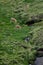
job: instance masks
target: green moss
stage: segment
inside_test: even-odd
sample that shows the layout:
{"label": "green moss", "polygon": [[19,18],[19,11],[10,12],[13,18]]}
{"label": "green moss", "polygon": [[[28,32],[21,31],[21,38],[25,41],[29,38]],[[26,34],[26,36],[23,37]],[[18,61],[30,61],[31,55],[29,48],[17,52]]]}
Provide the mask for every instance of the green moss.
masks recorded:
{"label": "green moss", "polygon": [[[39,23],[37,23],[31,26],[28,26],[24,24],[27,20],[31,19],[31,16],[34,15],[41,13],[43,13],[43,7],[42,9],[43,3],[41,0],[39,3],[39,0],[38,1],[34,0],[34,3],[33,0],[29,0],[26,2],[24,2],[24,0],[21,1],[21,0],[16,1],[18,0],[15,1],[15,0],[10,1],[12,0],[5,0],[7,1],[3,0],[0,0],[0,65],[28,65],[29,63],[33,63],[33,59],[34,60],[36,56],[36,52],[37,52],[35,48],[38,46],[38,48],[41,47],[43,47],[43,41],[42,43],[43,39],[43,21]],[[16,25],[14,22],[12,24],[11,19],[12,17],[17,19],[17,23]],[[30,40],[27,42],[25,42],[24,38],[26,37],[29,36]],[[18,23],[21,27],[21,29],[17,28],[16,27],[16,26]],[[25,10],[25,5],[26,7],[28,4],[29,8],[27,7]],[[21,22],[22,24],[23,25],[20,24]]]}

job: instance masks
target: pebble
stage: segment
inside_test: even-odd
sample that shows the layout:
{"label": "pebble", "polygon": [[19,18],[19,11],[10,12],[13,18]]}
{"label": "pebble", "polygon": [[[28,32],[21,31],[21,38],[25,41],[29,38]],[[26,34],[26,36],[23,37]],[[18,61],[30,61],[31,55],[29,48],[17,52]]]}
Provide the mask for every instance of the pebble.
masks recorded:
{"label": "pebble", "polygon": [[21,29],[21,26],[20,25],[16,25],[15,27]]}
{"label": "pebble", "polygon": [[17,20],[15,18],[11,18],[11,22],[13,22],[17,23]]}
{"label": "pebble", "polygon": [[31,39],[28,37],[26,37],[24,38],[25,42],[27,42]]}

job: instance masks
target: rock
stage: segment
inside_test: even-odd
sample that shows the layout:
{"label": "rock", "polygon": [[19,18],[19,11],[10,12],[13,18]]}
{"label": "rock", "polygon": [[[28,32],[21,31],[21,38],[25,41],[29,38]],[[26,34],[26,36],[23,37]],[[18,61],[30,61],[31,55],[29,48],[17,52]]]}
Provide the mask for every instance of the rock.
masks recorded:
{"label": "rock", "polygon": [[34,64],[35,65],[43,65],[43,57],[39,57],[37,58],[36,59],[36,60]]}
{"label": "rock", "polygon": [[17,20],[15,18],[11,18],[11,22],[12,22],[15,23],[13,22],[17,23]]}
{"label": "rock", "polygon": [[29,36],[28,36],[24,38],[25,42],[28,42],[30,40]]}
{"label": "rock", "polygon": [[16,25],[15,27],[21,29],[21,26],[20,25]]}
{"label": "rock", "polygon": [[31,65],[30,63],[29,65]]}

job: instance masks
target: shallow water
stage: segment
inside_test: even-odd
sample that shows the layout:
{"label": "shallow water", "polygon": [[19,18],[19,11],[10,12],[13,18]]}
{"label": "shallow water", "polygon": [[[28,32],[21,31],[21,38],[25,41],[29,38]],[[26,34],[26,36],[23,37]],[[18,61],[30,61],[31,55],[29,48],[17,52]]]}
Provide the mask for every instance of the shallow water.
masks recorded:
{"label": "shallow water", "polygon": [[37,57],[35,62],[34,65],[43,65],[43,57]]}

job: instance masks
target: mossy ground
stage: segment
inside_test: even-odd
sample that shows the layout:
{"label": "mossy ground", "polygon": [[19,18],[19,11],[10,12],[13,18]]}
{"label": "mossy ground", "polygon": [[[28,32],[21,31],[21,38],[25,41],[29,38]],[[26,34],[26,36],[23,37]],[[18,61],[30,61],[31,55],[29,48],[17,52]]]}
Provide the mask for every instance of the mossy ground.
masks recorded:
{"label": "mossy ground", "polygon": [[[28,26],[24,24],[23,23],[24,22],[20,21],[22,19],[17,18],[17,22],[15,25],[15,22],[12,23],[11,21],[10,23],[11,17],[16,17],[12,14],[14,14],[12,7],[13,5],[11,4],[14,3],[13,0],[11,1],[13,2],[9,4],[10,3],[4,0],[1,0],[0,3],[0,65],[29,65],[29,63],[33,63],[34,58],[35,60],[35,55],[37,51],[36,51],[35,47],[39,47],[37,48],[42,47],[43,47],[43,21],[42,21],[39,23],[33,24],[32,26]],[[39,13],[43,13],[43,8],[40,7],[43,7],[43,1],[41,0],[42,1],[37,0],[39,1],[36,0],[35,1],[31,2],[33,1],[29,1],[29,4],[30,6],[28,11],[29,15],[29,20],[31,16],[31,15],[35,15]],[[30,40],[27,42],[25,42],[24,38],[27,36],[29,36]],[[16,27],[16,26],[18,23],[19,23],[19,24],[21,27],[21,29],[17,28]],[[19,22],[22,22],[22,25],[20,24]],[[31,34],[32,32],[32,36]],[[25,20],[25,17],[24,18]]]}

